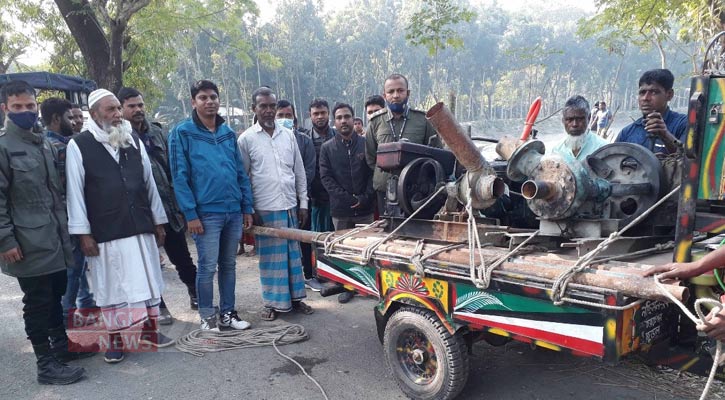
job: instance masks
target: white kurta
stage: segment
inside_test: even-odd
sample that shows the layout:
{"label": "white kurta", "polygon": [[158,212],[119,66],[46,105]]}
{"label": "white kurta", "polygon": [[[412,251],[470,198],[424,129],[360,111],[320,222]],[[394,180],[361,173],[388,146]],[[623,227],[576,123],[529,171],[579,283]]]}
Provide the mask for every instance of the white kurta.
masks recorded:
{"label": "white kurta", "polygon": [[[86,258],[88,265],[87,277],[97,305],[104,306],[126,303],[131,304],[160,298],[164,288],[158,248],[153,234],[142,234],[98,244],[99,256]],[[69,233],[73,235],[92,234],[90,224],[88,220],[84,194],[85,176],[82,155],[75,141],[70,141],[66,151],[67,203],[69,222]],[[150,162],[144,146],[140,146],[144,178],[155,226],[167,223],[167,218],[153,178]],[[108,136],[91,127],[90,131],[96,140],[102,143],[111,156],[118,162],[120,152],[108,144]]]}

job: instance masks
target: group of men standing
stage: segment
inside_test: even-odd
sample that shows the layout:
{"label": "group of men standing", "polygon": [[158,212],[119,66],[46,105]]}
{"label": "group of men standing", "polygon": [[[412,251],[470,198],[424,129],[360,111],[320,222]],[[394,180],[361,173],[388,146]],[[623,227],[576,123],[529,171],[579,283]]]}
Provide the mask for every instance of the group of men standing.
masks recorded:
{"label": "group of men standing", "polygon": [[[33,88],[21,80],[4,85],[0,93],[0,108],[7,116],[6,128],[0,136],[0,264],[3,272],[17,278],[23,294],[25,328],[37,358],[38,382],[48,384],[69,384],[83,377],[85,370],[64,363],[99,351],[98,343],[85,347],[68,339],[64,322],[75,317],[74,308],[99,310],[107,332],[105,362],[120,363],[128,351],[127,335],[138,334],[140,343],[156,347],[170,346],[175,342],[158,331],[158,324],[171,319],[162,297],[163,289],[159,249],[162,245],[190,294],[190,308],[199,310],[201,329],[247,329],[250,325],[235,312],[236,249],[243,232],[254,224],[273,227],[301,227],[321,232],[372,223],[376,200],[384,199],[385,186],[375,165],[376,144],[402,139],[427,144],[435,134],[421,112],[407,108],[408,80],[396,73],[384,82],[384,96],[370,96],[365,105],[370,125],[367,135],[361,134],[361,121],[348,103],[338,103],[331,108],[335,127],[329,126],[330,108],[326,100],[316,99],[308,106],[314,127],[308,131],[298,127],[294,107],[287,100],[279,100],[269,87],[258,88],[251,97],[256,123],[238,137],[219,114],[219,90],[215,84],[203,79],[191,86],[192,116],[176,125],[168,135],[146,118],[142,93],[132,88],[122,88],[117,95],[101,88],[88,95],[89,118],[84,124],[82,110],[61,99],[48,99],[41,105],[46,133],[37,125],[38,107]],[[305,303],[305,284],[314,290],[321,289],[312,266],[311,249],[295,241],[257,236],[263,304],[262,319],[273,320],[281,313],[295,311],[308,315],[315,311]],[[186,244],[186,230],[191,234],[199,256],[196,267]],[[214,306],[214,276],[218,270],[219,304]],[[343,293],[338,300],[348,302],[353,293]]]}

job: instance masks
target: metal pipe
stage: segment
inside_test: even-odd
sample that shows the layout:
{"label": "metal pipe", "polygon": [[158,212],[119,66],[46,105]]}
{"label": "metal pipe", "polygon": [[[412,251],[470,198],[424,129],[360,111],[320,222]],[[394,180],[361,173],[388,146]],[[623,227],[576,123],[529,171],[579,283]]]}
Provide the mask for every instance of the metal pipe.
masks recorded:
{"label": "metal pipe", "polygon": [[453,115],[444,103],[440,102],[435,105],[427,112],[426,117],[454,154],[459,162],[465,167],[467,171],[473,173],[484,170],[483,172],[487,174],[494,174],[493,170],[473,142],[467,135],[462,126],[458,123]]}
{"label": "metal pipe", "polygon": [[550,182],[535,180],[528,180],[522,184],[521,189],[521,196],[528,200],[537,199],[549,199],[555,196],[557,192],[556,185]]}
{"label": "metal pipe", "polygon": [[518,138],[510,136],[503,136],[498,142],[495,149],[496,153],[504,160],[509,160],[512,155],[515,151],[523,142]]}
{"label": "metal pipe", "polygon": [[506,185],[503,180],[493,175],[481,175],[475,185],[475,197],[480,200],[484,201],[498,198],[505,193]]}
{"label": "metal pipe", "polygon": [[[651,278],[643,278],[641,268],[634,268],[630,271],[618,268],[614,272],[606,265],[593,265],[583,272],[575,275],[572,279],[573,283],[615,290],[627,296],[655,300],[668,301]],[[497,267],[502,271],[551,280],[555,279],[574,265],[576,260],[529,255],[513,257]],[[255,234],[305,242],[323,246],[328,233],[318,233],[295,229],[281,229],[255,226],[252,230]],[[380,252],[392,254],[403,259],[408,259],[419,252],[415,242],[400,240],[392,240],[377,247]],[[340,245],[351,251],[361,251],[369,245],[381,239],[385,232],[364,232],[365,237],[355,236],[341,240]],[[469,250],[464,248],[444,252],[429,258],[444,264],[455,264],[465,267],[469,265]],[[487,247],[479,251],[488,264],[508,253],[507,249]],[[666,289],[679,300],[686,300],[689,294],[687,287],[667,284]],[[444,245],[425,244],[424,251],[432,251]],[[330,238],[338,236],[342,233],[334,233]]]}

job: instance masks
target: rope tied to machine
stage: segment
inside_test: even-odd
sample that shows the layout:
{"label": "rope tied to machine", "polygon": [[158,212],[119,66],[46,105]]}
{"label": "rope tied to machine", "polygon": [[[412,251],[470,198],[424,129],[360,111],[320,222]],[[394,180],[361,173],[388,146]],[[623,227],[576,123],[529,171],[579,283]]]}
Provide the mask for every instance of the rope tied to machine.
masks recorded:
{"label": "rope tied to machine", "polygon": [[[598,244],[597,247],[578,259],[576,263],[569,269],[565,271],[556,278],[553,283],[550,297],[553,303],[558,306],[567,302],[584,305],[588,305],[611,309],[623,309],[619,306],[611,306],[569,298],[565,296],[568,285],[576,274],[583,271],[595,262],[595,257],[600,253],[608,248],[611,244],[617,240],[627,231],[650,215],[650,213],[674,195],[679,192],[680,186],[678,186],[646,210],[622,229],[611,233],[608,238]],[[623,307],[632,308],[634,303]]]}

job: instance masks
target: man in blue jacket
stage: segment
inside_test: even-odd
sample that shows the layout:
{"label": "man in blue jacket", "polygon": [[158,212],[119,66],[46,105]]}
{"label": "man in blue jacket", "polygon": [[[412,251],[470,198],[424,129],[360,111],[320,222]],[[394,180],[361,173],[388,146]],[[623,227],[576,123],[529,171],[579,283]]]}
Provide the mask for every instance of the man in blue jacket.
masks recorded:
{"label": "man in blue jacket", "polygon": [[[250,183],[235,142],[236,134],[218,114],[220,104],[218,87],[208,80],[200,80],[191,87],[192,105],[192,116],[178,124],[169,137],[169,156],[175,195],[196,245],[198,254],[198,265],[196,284],[202,330],[231,329],[247,329],[251,324],[240,319],[235,310],[236,256],[237,244],[242,235],[242,230],[252,227],[253,202]],[[218,322],[216,316],[217,311],[213,304],[213,281],[217,264],[219,269],[220,317]]]}

